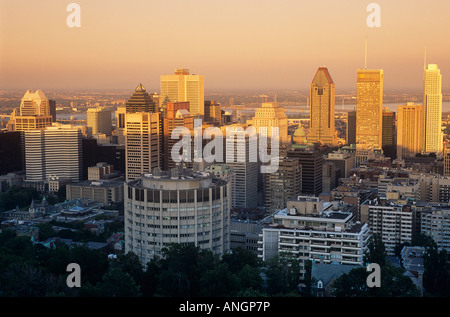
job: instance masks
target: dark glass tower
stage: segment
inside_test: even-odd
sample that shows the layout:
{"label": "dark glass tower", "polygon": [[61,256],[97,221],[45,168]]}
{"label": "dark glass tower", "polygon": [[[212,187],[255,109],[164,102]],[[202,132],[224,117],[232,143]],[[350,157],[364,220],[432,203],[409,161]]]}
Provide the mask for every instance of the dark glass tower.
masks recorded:
{"label": "dark glass tower", "polygon": [[134,93],[129,99],[126,104],[126,113],[147,112],[154,112],[158,111],[157,106],[150,95],[146,91],[146,90],[142,84],[139,84],[136,88]]}

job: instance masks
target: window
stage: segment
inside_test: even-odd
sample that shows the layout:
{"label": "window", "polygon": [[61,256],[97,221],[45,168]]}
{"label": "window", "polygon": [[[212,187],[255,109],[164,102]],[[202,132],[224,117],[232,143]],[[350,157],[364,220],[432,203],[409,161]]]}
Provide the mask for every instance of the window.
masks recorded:
{"label": "window", "polygon": [[323,287],[323,282],[319,280],[317,283],[317,287],[318,289],[322,289]]}

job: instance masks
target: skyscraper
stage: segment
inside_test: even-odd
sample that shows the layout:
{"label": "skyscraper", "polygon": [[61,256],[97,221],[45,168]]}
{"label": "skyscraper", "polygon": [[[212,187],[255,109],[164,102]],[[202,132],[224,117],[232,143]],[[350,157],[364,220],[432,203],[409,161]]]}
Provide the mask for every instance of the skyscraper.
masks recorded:
{"label": "skyscraper", "polygon": [[161,75],[160,80],[160,87],[161,91],[160,98],[162,100],[162,104],[168,102],[184,102],[188,101],[190,104],[189,112],[195,117],[200,116],[204,116],[204,79],[203,75],[197,75],[193,74],[191,75],[188,69],[176,69],[174,75]]}
{"label": "skyscraper", "polygon": [[277,171],[273,173],[265,173],[263,176],[263,192],[264,206],[269,210],[284,209],[288,200],[293,197],[301,194],[302,186],[302,176],[301,178],[302,169],[297,158],[292,158],[282,157],[279,162],[279,167]]}
{"label": "skyscraper", "polygon": [[219,125],[221,125],[221,104],[211,100],[206,100],[204,108],[205,114],[204,118],[205,122],[214,124]]}
{"label": "skyscraper", "polygon": [[147,92],[145,88],[141,83],[136,88],[133,94],[128,100],[126,104],[126,113],[145,112],[153,112],[158,111],[158,106],[153,99]]}
{"label": "skyscraper", "polygon": [[119,129],[124,119],[125,150],[126,162],[126,180],[132,180],[140,177],[142,174],[151,172],[152,169],[162,167],[163,141],[163,127],[161,114],[155,101],[147,92],[143,85],[139,84],[136,88],[133,94],[126,103],[126,112],[123,114],[123,109],[118,109],[118,113],[124,117],[119,117]]}
{"label": "skyscraper", "polygon": [[382,148],[382,122],[383,100],[383,70],[380,69],[376,70],[358,69],[357,74],[356,119],[356,143],[372,145],[375,148]]}
{"label": "skyscraper", "polygon": [[450,176],[450,147],[447,143],[446,145],[443,150],[444,150],[444,161],[443,172],[443,176]]}
{"label": "skyscraper", "polygon": [[[234,181],[232,184],[232,207],[241,208],[253,208],[258,206],[258,174],[259,168],[257,160],[257,151],[256,136],[248,134],[245,129],[240,130],[241,126],[236,125],[226,130],[228,134],[224,133],[223,135],[226,136],[225,147],[225,156],[226,164],[234,171]],[[226,129],[222,126],[222,130]]]}
{"label": "skyscraper", "polygon": [[438,65],[433,64],[429,64],[425,70],[424,77],[423,113],[423,151],[427,153],[438,153],[443,151],[443,137],[441,129],[442,118],[442,91],[441,93],[442,77]]}
{"label": "skyscraper", "polygon": [[112,132],[112,124],[111,111],[98,107],[96,108],[91,108],[87,110],[87,126],[90,131],[92,135],[101,134],[105,134],[108,136],[110,136]]}
{"label": "skyscraper", "polygon": [[126,114],[126,107],[124,106],[118,106],[115,112],[116,122],[116,128],[115,135],[117,135],[118,139],[118,144],[125,144],[125,138],[126,118],[125,120]]}
{"label": "skyscraper", "polygon": [[308,142],[313,143],[319,143],[329,145],[337,145],[337,134],[335,128],[335,110],[335,85],[326,67],[319,67],[310,86],[310,129],[308,135]]}
{"label": "skyscraper", "polygon": [[189,102],[169,102],[166,104],[165,115],[163,119],[164,140],[163,144],[164,150],[164,155],[163,162],[164,170],[169,170],[175,167],[176,165],[172,158],[171,153],[173,147],[179,140],[171,137],[173,132],[175,128],[180,127],[185,127],[189,129],[191,133],[191,136],[193,136],[194,126],[194,120],[193,116],[189,112]]}
{"label": "skyscraper", "polygon": [[306,148],[292,148],[287,151],[287,157],[292,158],[298,158],[301,167],[302,187],[302,194],[308,194],[312,195],[319,196],[322,191],[323,170],[323,166],[324,160],[322,155],[319,151],[313,150]]}
{"label": "skyscraper", "polygon": [[151,172],[153,168],[162,167],[162,120],[159,112],[154,113],[144,112],[126,113],[125,147],[126,159],[126,180],[132,180],[141,177],[142,174]]}
{"label": "skyscraper", "polygon": [[39,89],[34,92],[31,90],[27,90],[23,98],[22,98],[19,110],[19,114],[14,113],[12,116],[15,120],[14,125],[14,130],[19,131],[24,131],[38,129],[44,129],[44,128],[52,125],[53,119],[51,113],[49,104],[49,100],[42,91]]}
{"label": "skyscraper", "polygon": [[356,111],[349,111],[347,114],[347,145],[356,144]]}
{"label": "skyscraper", "polygon": [[382,148],[385,156],[395,160],[396,157],[396,117],[396,113],[390,110],[389,108],[385,107],[383,110],[382,139]]}
{"label": "skyscraper", "polygon": [[61,125],[44,128],[43,130],[30,130],[24,132],[25,148],[26,181],[40,181],[47,180],[54,177],[66,179],[70,179],[74,182],[80,181],[82,177],[82,135],[79,129],[71,125]]}
{"label": "skyscraper", "polygon": [[[257,133],[265,136],[268,138],[274,137],[279,139],[279,143],[289,143],[290,139],[288,133],[288,119],[285,113],[285,109],[279,106],[278,102],[273,102],[271,103],[262,103],[261,107],[257,108],[254,116],[251,120],[247,120],[247,124],[255,128]],[[278,128],[278,133],[275,129],[275,135],[272,135],[272,128]],[[260,128],[267,128],[266,133],[260,133],[263,132]],[[270,143],[269,139],[268,141],[269,145]]]}
{"label": "skyscraper", "polygon": [[397,121],[397,158],[402,159],[408,157],[414,157],[418,153],[422,152],[422,147],[423,143],[422,139],[423,135],[423,105],[416,105],[412,102],[410,102],[405,105],[398,106]]}

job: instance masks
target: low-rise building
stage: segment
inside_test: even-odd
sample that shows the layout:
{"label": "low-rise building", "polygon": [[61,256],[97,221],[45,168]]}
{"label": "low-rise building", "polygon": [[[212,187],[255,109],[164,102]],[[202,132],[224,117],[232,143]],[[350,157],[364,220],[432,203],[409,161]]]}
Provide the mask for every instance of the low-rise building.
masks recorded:
{"label": "low-rise building", "polygon": [[101,180],[97,181],[85,181],[78,183],[68,184],[66,187],[66,196],[68,200],[79,199],[85,199],[83,198],[91,199],[95,201],[100,202],[107,206],[115,203],[119,203],[123,202],[124,198],[124,194],[123,190],[124,186],[124,183],[120,181],[112,181]]}
{"label": "low-rise building", "polygon": [[298,196],[289,200],[286,209],[274,213],[271,224],[263,228],[261,236],[259,257],[265,260],[269,259],[279,252],[284,251],[294,254],[299,259],[302,278],[305,273],[305,265],[308,260],[315,262],[330,263],[336,260],[338,263],[358,266],[363,265],[363,258],[366,251],[370,233],[368,225],[354,220],[354,213],[343,204],[325,202],[317,197],[305,196]]}

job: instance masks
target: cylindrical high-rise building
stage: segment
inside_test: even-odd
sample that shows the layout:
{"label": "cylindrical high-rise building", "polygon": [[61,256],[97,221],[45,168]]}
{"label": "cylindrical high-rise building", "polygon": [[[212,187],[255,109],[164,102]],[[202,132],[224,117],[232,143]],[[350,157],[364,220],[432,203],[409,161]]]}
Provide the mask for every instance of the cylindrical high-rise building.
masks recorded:
{"label": "cylindrical high-rise building", "polygon": [[172,243],[192,243],[203,249],[208,249],[216,254],[223,255],[229,250],[230,193],[230,184],[223,180],[213,177],[210,173],[202,172],[193,172],[189,170],[181,170],[178,166],[167,173],[157,169],[125,184],[125,252],[133,252],[138,255],[143,265],[156,256],[160,255],[162,249]]}

